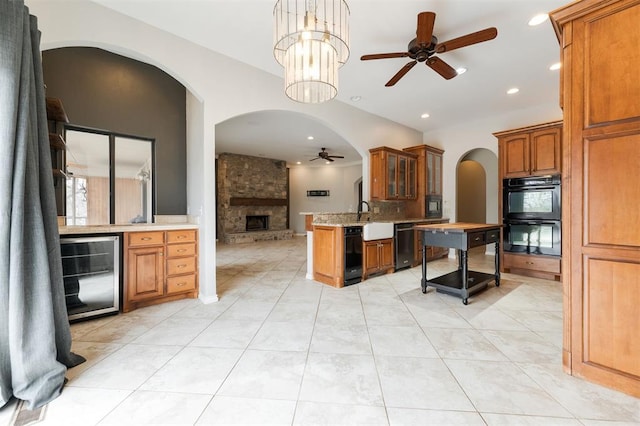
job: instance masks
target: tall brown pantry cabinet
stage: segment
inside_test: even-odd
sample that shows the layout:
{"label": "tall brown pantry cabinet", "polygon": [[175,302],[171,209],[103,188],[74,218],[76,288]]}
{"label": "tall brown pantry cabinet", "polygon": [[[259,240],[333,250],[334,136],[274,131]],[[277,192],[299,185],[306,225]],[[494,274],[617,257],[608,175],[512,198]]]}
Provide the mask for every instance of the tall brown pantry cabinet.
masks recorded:
{"label": "tall brown pantry cabinet", "polygon": [[564,334],[563,364],[569,373],[640,397],[640,227],[640,184],[640,80],[638,72],[640,68],[640,0],[582,0],[556,10],[550,14],[562,51],[561,103],[564,113],[563,138],[563,238]]}

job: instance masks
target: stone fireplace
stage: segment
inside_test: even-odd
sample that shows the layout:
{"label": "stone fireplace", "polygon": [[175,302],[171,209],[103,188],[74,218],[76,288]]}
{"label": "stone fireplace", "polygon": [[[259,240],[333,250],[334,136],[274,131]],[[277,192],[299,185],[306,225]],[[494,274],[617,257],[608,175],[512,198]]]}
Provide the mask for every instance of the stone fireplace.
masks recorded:
{"label": "stone fireplace", "polygon": [[290,239],[294,232],[288,228],[288,172],[285,161],[264,158],[224,153],[218,156],[217,165],[217,233],[219,241],[227,243],[250,242],[261,240]]}
{"label": "stone fireplace", "polygon": [[246,225],[245,228],[246,232],[264,231],[269,230],[269,215],[247,215],[245,218]]}

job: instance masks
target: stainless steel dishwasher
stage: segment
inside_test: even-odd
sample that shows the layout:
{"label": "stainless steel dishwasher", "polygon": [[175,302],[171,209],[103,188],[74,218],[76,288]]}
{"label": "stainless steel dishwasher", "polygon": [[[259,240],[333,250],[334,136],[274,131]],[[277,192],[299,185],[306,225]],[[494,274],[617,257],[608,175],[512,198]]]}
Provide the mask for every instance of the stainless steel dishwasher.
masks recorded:
{"label": "stainless steel dishwasher", "polygon": [[395,271],[411,267],[414,257],[414,236],[413,223],[404,223],[400,224],[396,224],[394,228],[395,260]]}

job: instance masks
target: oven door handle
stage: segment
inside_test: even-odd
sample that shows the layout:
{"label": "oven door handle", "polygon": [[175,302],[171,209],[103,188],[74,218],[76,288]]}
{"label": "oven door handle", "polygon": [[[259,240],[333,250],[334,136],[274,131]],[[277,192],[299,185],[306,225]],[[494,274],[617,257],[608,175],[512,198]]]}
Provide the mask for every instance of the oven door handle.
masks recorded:
{"label": "oven door handle", "polygon": [[537,190],[553,190],[559,187],[560,186],[533,186],[535,185],[529,186],[524,185],[520,186],[508,186],[504,188],[507,192],[516,191]]}
{"label": "oven door handle", "polygon": [[512,220],[507,222],[508,225],[554,225],[559,224],[560,221],[548,221],[540,220],[536,221],[526,220]]}

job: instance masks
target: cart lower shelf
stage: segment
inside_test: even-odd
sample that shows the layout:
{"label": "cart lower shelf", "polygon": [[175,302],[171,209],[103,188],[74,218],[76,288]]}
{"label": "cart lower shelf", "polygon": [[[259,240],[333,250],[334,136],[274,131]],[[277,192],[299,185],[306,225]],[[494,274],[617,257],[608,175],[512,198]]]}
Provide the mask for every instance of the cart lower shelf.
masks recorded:
{"label": "cart lower shelf", "polygon": [[457,270],[450,273],[428,280],[422,287],[423,293],[426,293],[427,287],[434,287],[439,292],[462,297],[464,304],[467,304],[467,298],[487,288],[488,283],[492,281],[496,281],[496,286],[500,286],[495,274],[490,274],[474,271],[468,271],[467,285],[464,289],[463,282],[463,270]]}

